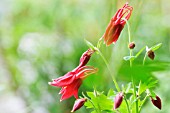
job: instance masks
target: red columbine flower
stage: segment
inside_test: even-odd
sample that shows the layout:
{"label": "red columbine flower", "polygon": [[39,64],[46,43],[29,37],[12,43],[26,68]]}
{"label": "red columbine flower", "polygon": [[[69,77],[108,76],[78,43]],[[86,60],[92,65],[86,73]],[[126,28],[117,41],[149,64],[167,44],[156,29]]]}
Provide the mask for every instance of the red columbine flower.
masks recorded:
{"label": "red columbine flower", "polygon": [[156,95],[156,99],[153,99],[151,96],[151,100],[154,105],[161,110],[162,105],[161,104],[161,99],[157,96]]}
{"label": "red columbine flower", "polygon": [[80,63],[79,66],[78,66],[73,70],[67,73],[63,76],[53,80],[52,82],[49,82],[50,85],[60,87],[62,88],[59,93],[60,94],[62,94],[60,101],[61,101],[70,97],[73,96],[76,98],[78,98],[78,90],[81,85],[84,78],[91,74],[96,72],[97,70],[97,69],[91,66],[85,66],[88,62],[91,56],[94,52],[94,50],[89,49],[85,52],[84,52],[80,59]]}
{"label": "red columbine flower", "polygon": [[86,98],[80,98],[82,99],[77,99],[74,104],[73,108],[71,112],[73,112],[81,108],[87,100]]}
{"label": "red columbine flower", "polygon": [[53,80],[52,82],[49,82],[50,85],[60,87],[62,88],[59,93],[60,94],[62,94],[61,101],[70,97],[74,95],[75,98],[78,98],[78,90],[82,83],[82,81],[84,78],[92,73],[94,73],[98,70],[91,66],[85,66],[88,62],[89,61],[91,56],[94,52],[93,50],[89,49],[85,52],[84,52],[80,59],[80,63],[79,66],[78,66],[73,70],[67,73],[63,76]]}
{"label": "red columbine flower", "polygon": [[77,100],[78,98],[78,90],[82,83],[83,79],[84,79],[89,75],[96,72],[97,70],[97,69],[91,66],[85,66],[77,68],[70,72],[69,72],[63,76],[53,80],[52,82],[49,82],[50,85],[60,87],[62,88],[59,93],[60,94],[62,94],[60,101],[65,100],[63,99],[71,98],[69,97],[74,96]]}
{"label": "red columbine flower", "polygon": [[112,18],[108,26],[107,27],[105,32],[103,36],[105,42],[107,46],[113,43],[117,43],[115,42],[117,41],[119,36],[121,32],[124,27],[124,26],[126,23],[126,21],[121,18],[125,18],[127,21],[130,17],[133,9],[133,7],[127,5],[129,4],[127,3],[121,8],[120,8]]}
{"label": "red columbine flower", "polygon": [[121,104],[123,100],[123,93],[121,92],[117,94],[114,100],[114,110],[118,108],[119,108],[119,107]]}

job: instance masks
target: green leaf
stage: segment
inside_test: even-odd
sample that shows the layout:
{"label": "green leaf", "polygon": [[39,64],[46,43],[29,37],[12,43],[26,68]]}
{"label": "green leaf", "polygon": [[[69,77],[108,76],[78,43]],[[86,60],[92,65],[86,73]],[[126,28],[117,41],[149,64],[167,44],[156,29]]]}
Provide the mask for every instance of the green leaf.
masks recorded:
{"label": "green leaf", "polygon": [[97,113],[95,110],[90,113]]}
{"label": "green leaf", "polygon": [[133,60],[137,57],[135,56],[126,56],[122,58],[126,61],[131,60]]}
{"label": "green leaf", "polygon": [[87,109],[92,108],[94,109],[94,107],[92,103],[91,103],[88,99],[86,103],[85,101],[85,104],[83,105],[85,105]]}
{"label": "green leaf", "polygon": [[132,89],[131,91],[132,87],[132,83],[131,82],[127,84],[125,93],[133,93]]}
{"label": "green leaf", "polygon": [[107,97],[109,97],[115,95],[113,88],[112,90],[111,88],[108,92]]}
{"label": "green leaf", "polygon": [[154,91],[150,89],[149,90],[150,94],[149,95],[155,100],[156,99],[156,95]]}
{"label": "green leaf", "polygon": [[119,113],[128,113],[127,105],[126,104],[124,100],[123,100],[119,108],[117,109],[121,112]]}
{"label": "green leaf", "polygon": [[153,52],[154,51],[158,49],[162,46],[162,43],[158,43],[160,44],[155,45],[150,48]]}
{"label": "green leaf", "polygon": [[122,84],[122,91],[126,93],[125,94],[129,93],[133,93],[132,83],[131,82],[129,83],[124,86],[124,84]]}
{"label": "green leaf", "polygon": [[122,84],[122,92],[126,92],[124,91],[126,90],[124,84]]}
{"label": "green leaf", "polygon": [[110,89],[108,92],[107,97],[113,101],[115,97],[116,93],[113,89]]}
{"label": "green leaf", "polygon": [[104,92],[97,92],[97,96],[94,92],[87,92],[87,94],[90,98],[90,100],[88,100],[85,104],[85,106],[88,108],[92,108],[100,110],[99,109],[102,111],[112,111],[113,109],[113,104],[112,100],[107,97],[107,96],[102,93]]}
{"label": "green leaf", "polygon": [[94,50],[95,50],[95,46],[90,42],[85,39],[84,40],[88,47]]}
{"label": "green leaf", "polygon": [[140,83],[138,87],[138,95],[142,94],[142,93],[148,89],[153,88],[157,85],[158,80],[156,80],[151,77],[147,80],[148,81],[142,82],[140,80]]}
{"label": "green leaf", "polygon": [[134,56],[126,56],[122,58],[126,61],[131,60],[132,60],[132,61],[136,58],[144,51],[145,47],[144,47]]}
{"label": "green leaf", "polygon": [[95,98],[94,92],[87,92],[87,95],[91,98]]}

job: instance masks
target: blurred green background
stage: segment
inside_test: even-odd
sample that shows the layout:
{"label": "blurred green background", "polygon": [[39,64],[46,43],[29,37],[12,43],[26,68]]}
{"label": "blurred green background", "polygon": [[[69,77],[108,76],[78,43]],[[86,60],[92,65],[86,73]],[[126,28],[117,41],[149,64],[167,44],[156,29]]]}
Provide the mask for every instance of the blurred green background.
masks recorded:
{"label": "blurred green background", "polygon": [[[0,0],[0,113],[70,113],[75,99],[73,97],[67,100],[60,102],[60,95],[58,95],[60,88],[56,88],[48,85],[48,82],[57,77],[61,76],[75,68],[78,65],[81,54],[88,49],[88,48],[84,41],[84,38],[95,44],[103,34],[111,18],[115,13],[127,0]],[[134,7],[134,9],[130,21],[132,38],[136,45],[134,52],[135,54],[143,47],[147,45],[150,47],[160,42],[164,44],[160,49],[155,52],[156,56],[154,62],[147,58],[145,67],[136,69],[136,78],[147,79],[148,76],[152,76],[160,81],[154,91],[162,98],[163,106],[161,112],[148,101],[145,105],[142,113],[148,112],[151,113],[170,113],[170,96],[169,94],[170,90],[169,86],[170,76],[170,14],[170,0],[129,0],[129,4]],[[112,67],[113,74],[117,77],[120,85],[129,81],[127,66],[128,62],[123,61],[123,56],[129,55],[127,46],[128,42],[127,27],[126,25],[121,36],[116,44],[106,48],[103,44],[101,50],[104,54]],[[95,53],[88,64],[100,69],[97,73],[90,76],[85,80],[79,91],[80,96],[82,91],[93,91],[93,86],[96,86],[98,90],[107,92],[110,88],[114,88],[113,82],[112,82],[105,65],[101,58]],[[138,59],[133,64],[137,66],[141,65],[145,53],[143,52]],[[76,113],[86,113],[91,112],[83,107]]]}

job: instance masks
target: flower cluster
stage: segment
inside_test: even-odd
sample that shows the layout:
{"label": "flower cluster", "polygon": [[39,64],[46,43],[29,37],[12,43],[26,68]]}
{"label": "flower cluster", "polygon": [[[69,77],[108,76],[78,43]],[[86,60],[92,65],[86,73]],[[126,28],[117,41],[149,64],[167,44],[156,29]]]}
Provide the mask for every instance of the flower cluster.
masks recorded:
{"label": "flower cluster", "polygon": [[[95,68],[92,66],[86,66],[86,65],[89,61],[93,53],[97,50],[100,55],[100,49],[99,51],[100,46],[95,47],[91,44],[92,46],[93,47],[84,52],[80,58],[80,60],[79,64],[76,68],[62,76],[58,78],[51,80],[53,81],[48,83],[51,85],[57,87],[61,87],[61,89],[59,93],[60,94],[62,95],[60,101],[67,99],[73,96],[76,98],[73,108],[71,112],[73,112],[77,110],[83,106],[84,104],[89,98],[83,95],[86,98],[79,98],[78,95],[78,91],[84,79],[91,74],[95,73],[97,72],[97,68]],[[112,18],[109,23],[103,36],[99,40],[100,43],[101,39],[104,39],[104,43],[108,46],[117,41],[125,25],[129,19],[132,13],[133,9],[133,7],[128,5],[128,3],[127,3],[121,8],[120,8]],[[126,99],[126,93],[122,91],[120,91],[120,89],[115,79],[113,78],[112,78],[115,85],[118,91],[118,92],[114,99],[114,104],[112,110],[117,110],[121,105],[124,99],[125,97]],[[157,108],[161,109],[161,100],[157,95],[154,99],[151,95],[151,101]],[[140,112],[141,111],[137,109],[141,107],[142,106],[138,106],[138,96],[140,96],[136,94],[136,88],[135,84],[133,84],[134,90],[133,88],[134,94],[134,101],[136,101],[136,113]],[[147,53],[148,57],[153,60],[155,56],[154,51],[152,51],[157,49],[157,47],[153,47],[153,48],[148,50]],[[136,48],[135,47],[135,43],[130,41],[130,35],[129,37],[129,43],[128,47],[130,51],[130,55],[131,55],[132,49]],[[130,59],[130,67],[131,65],[131,59],[129,58],[136,58],[140,53],[137,55],[132,57],[132,56],[127,56],[128,59]],[[105,62],[108,68],[108,64],[106,63],[106,59],[101,55]],[[131,108],[129,107],[128,111],[131,113],[129,109]],[[126,102],[127,104],[128,102],[125,98]],[[128,103],[127,106],[129,106]],[[97,96],[96,94],[95,97]]]}

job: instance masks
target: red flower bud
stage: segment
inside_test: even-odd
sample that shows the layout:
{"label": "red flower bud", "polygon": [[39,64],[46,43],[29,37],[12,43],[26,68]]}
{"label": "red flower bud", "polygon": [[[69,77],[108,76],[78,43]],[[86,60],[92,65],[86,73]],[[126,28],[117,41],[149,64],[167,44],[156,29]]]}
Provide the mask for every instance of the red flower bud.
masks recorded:
{"label": "red flower bud", "polygon": [[134,49],[135,45],[134,41],[133,43],[132,41],[129,45],[130,50],[131,49]]}
{"label": "red flower bud", "polygon": [[73,108],[71,112],[73,112],[81,108],[87,100],[86,98],[80,98],[82,99],[77,99],[74,104]]}
{"label": "red flower bud", "polygon": [[121,104],[123,100],[123,93],[121,92],[117,94],[114,100],[114,110],[118,108],[119,108],[119,107]]}
{"label": "red flower bud", "polygon": [[150,50],[146,53],[148,53],[148,57],[153,60],[154,60],[155,55],[153,51],[151,50]]}
{"label": "red flower bud", "polygon": [[91,56],[94,52],[94,50],[90,49],[87,50],[87,51],[83,53],[80,59],[80,65],[79,63],[80,68],[81,66],[85,66],[88,62],[89,61]]}
{"label": "red flower bud", "polygon": [[151,100],[154,105],[155,106],[161,110],[162,105],[161,104],[161,100],[157,95],[155,101],[151,96]]}

